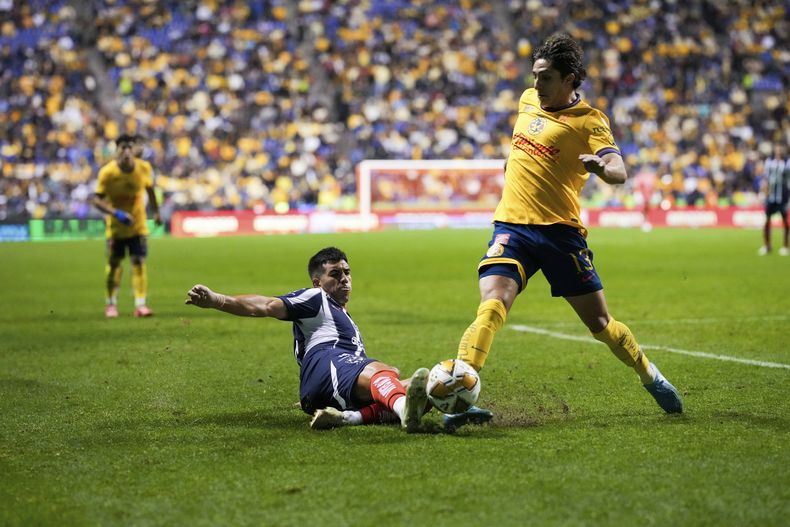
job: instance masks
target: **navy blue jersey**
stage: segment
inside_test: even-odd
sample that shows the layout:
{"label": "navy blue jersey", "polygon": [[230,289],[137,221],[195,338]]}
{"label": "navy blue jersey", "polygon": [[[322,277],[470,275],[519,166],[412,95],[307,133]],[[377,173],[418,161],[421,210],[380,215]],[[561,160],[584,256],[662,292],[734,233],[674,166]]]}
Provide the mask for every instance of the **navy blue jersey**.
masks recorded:
{"label": "navy blue jersey", "polygon": [[314,351],[328,348],[348,351],[360,357],[366,357],[362,338],[357,327],[343,306],[338,303],[333,299],[321,288],[310,288],[298,290],[278,298],[282,299],[286,307],[288,314],[287,320],[293,321],[294,347],[294,352],[297,362],[301,365],[305,355]]}
{"label": "navy blue jersey", "polygon": [[790,159],[783,159],[773,158],[766,161],[764,167],[764,175],[767,181],[766,204],[772,204],[785,205],[788,201],[788,197],[790,197]]}

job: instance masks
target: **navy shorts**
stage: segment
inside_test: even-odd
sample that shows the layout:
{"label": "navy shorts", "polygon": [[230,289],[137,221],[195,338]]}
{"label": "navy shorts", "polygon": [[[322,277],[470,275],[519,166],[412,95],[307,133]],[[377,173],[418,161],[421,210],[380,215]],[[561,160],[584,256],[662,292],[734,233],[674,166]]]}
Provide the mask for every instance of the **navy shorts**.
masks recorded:
{"label": "navy shorts", "polygon": [[489,249],[478,265],[478,272],[480,277],[491,275],[507,276],[512,278],[518,283],[520,291],[524,289],[530,277],[540,269],[550,284],[552,296],[576,296],[604,289],[593,264],[593,253],[588,247],[585,239],[577,228],[565,224],[543,225],[518,225],[495,221],[493,235],[489,243]]}
{"label": "navy shorts", "polygon": [[765,208],[766,216],[770,217],[771,216],[778,213],[783,217],[781,218],[786,218],[788,213],[788,202],[767,202]]}
{"label": "navy shorts", "polygon": [[127,249],[130,256],[139,257],[143,258],[147,256],[147,237],[142,235],[121,239],[107,238],[107,252],[110,257],[118,259],[122,259],[126,256]]}
{"label": "navy shorts", "polygon": [[300,373],[300,401],[302,410],[311,415],[317,410],[328,407],[332,407],[343,410],[356,408],[356,402],[352,399],[353,389],[360,374],[367,364],[377,361],[363,355],[361,356],[349,351],[335,348],[311,349],[302,361]]}

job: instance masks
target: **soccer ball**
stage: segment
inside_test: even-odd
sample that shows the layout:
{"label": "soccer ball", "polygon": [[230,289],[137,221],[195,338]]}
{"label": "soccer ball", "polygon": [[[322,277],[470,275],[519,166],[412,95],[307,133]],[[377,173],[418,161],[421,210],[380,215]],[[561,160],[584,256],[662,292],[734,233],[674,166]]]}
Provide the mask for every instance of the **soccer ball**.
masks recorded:
{"label": "soccer ball", "polygon": [[476,402],[480,394],[481,384],[479,374],[469,365],[460,359],[450,359],[439,362],[431,369],[428,380],[427,391],[430,402],[443,413],[452,414],[464,412]]}

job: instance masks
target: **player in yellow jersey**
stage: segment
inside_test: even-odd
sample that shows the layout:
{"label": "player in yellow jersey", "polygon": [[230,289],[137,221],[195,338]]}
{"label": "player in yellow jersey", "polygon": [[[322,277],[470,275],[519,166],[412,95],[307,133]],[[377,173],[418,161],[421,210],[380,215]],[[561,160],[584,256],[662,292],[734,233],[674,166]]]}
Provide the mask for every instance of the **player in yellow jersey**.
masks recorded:
{"label": "player in yellow jersey", "polygon": [[154,188],[153,175],[150,163],[137,158],[138,140],[135,136],[123,135],[116,140],[117,158],[100,168],[93,204],[106,215],[106,228],[108,263],[105,269],[106,297],[105,315],[110,319],[118,316],[117,297],[122,275],[122,262],[128,250],[131,262],[132,281],[135,303],[134,317],[147,317],[153,314],[146,304],[147,286],[147,272],[145,260],[147,255],[147,234],[146,197],[153,211],[155,221],[158,226],[162,223]]}
{"label": "player in yellow jersey", "polygon": [[627,177],[626,167],[611,132],[608,119],[603,113],[584,102],[576,92],[586,75],[581,47],[569,35],[559,34],[550,37],[532,53],[535,87],[527,89],[521,97],[512,137],[511,152],[506,164],[504,193],[494,215],[494,232],[478,268],[481,301],[474,321],[466,330],[459,345],[458,356],[478,370],[482,368],[496,332],[501,328],[517,295],[525,289],[528,279],[540,269],[550,284],[552,295],[564,297],[596,339],[607,344],[616,357],[635,370],[646,389],[666,413],[681,413],[684,405],[678,392],[646,357],[629,328],[610,316],[601,283],[593,263],[593,254],[586,244],[586,230],[581,220],[579,195],[591,172],[609,184],[623,184]]}

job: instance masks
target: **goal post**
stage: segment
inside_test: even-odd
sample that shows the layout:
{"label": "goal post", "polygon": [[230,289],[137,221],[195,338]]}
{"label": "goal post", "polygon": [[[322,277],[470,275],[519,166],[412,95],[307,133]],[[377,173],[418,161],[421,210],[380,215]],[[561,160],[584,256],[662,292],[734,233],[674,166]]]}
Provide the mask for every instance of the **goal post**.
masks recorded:
{"label": "goal post", "polygon": [[357,190],[360,216],[364,217],[372,213],[406,211],[456,211],[461,210],[493,212],[501,196],[504,183],[504,159],[476,159],[472,160],[364,160],[357,165]]}

